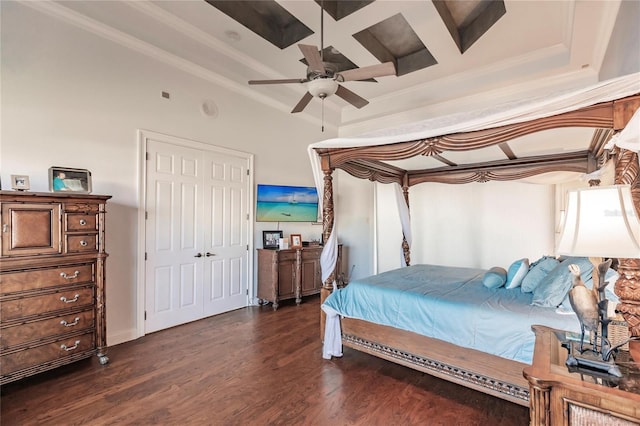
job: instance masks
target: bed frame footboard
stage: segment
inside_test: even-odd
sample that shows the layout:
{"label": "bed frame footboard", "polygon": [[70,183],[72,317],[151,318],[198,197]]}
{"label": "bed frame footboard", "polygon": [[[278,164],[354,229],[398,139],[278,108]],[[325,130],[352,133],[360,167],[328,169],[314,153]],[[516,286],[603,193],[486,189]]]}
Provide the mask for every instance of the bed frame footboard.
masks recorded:
{"label": "bed frame footboard", "polygon": [[529,407],[529,385],[522,373],[527,364],[502,358],[472,349],[464,348],[436,339],[430,338],[406,331],[353,319],[342,318],[342,335],[343,345],[440,378],[525,406]]}

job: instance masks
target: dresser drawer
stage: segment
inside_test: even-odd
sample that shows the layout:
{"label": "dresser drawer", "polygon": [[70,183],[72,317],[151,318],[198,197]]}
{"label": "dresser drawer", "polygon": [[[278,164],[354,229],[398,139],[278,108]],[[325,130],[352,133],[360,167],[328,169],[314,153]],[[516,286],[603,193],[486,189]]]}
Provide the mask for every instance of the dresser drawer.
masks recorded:
{"label": "dresser drawer", "polygon": [[0,275],[0,294],[8,294],[24,291],[41,289],[66,285],[84,283],[90,283],[95,281],[93,264],[82,264],[46,269],[30,270],[19,272],[4,273]]}
{"label": "dresser drawer", "polygon": [[94,325],[94,308],[83,311],[69,314],[65,314],[46,319],[34,321],[0,329],[0,347],[3,349],[41,340],[50,337],[60,335],[85,329],[93,329]]}
{"label": "dresser drawer", "polygon": [[68,213],[89,214],[94,213],[98,213],[100,210],[100,204],[91,202],[77,202],[64,202],[63,206],[63,210]]}
{"label": "dresser drawer", "polygon": [[6,321],[53,312],[84,306],[92,306],[94,303],[94,287],[83,288],[71,289],[43,295],[28,297],[24,297],[12,300],[5,300],[0,305],[0,321],[4,322]]}
{"label": "dresser drawer", "polygon": [[282,251],[278,252],[278,260],[279,262],[288,261],[295,261],[296,259],[296,251],[294,250],[289,250],[285,251]]}
{"label": "dresser drawer", "polygon": [[96,214],[80,214],[72,213],[74,214],[67,213],[65,216],[65,231],[98,231],[98,223]]}
{"label": "dresser drawer", "polygon": [[81,252],[98,252],[97,241],[97,237],[94,233],[94,235],[66,235],[66,253]]}
{"label": "dresser drawer", "polygon": [[95,341],[94,332],[61,339],[55,342],[31,348],[5,355],[0,358],[0,373],[4,375],[8,374],[44,363],[58,360],[62,358],[69,357],[88,351],[95,349]]}

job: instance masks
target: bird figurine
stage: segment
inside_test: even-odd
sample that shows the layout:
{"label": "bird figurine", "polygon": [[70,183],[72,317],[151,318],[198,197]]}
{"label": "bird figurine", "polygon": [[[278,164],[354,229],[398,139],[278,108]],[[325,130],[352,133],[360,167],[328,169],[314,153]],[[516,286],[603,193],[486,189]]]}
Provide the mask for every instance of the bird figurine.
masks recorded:
{"label": "bird figurine", "polygon": [[599,317],[598,302],[594,293],[586,287],[580,276],[580,266],[571,263],[568,267],[572,275],[572,287],[568,294],[570,303],[580,322],[581,328],[581,334],[580,351],[582,354],[584,340],[585,330],[590,330],[596,337],[598,330]]}

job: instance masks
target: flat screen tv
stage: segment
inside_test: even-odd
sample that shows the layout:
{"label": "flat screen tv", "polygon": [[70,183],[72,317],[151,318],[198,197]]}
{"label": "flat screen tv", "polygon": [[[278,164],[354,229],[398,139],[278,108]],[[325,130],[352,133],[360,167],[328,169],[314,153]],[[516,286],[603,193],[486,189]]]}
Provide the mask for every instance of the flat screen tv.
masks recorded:
{"label": "flat screen tv", "polygon": [[316,222],[318,213],[318,195],[315,187],[280,186],[276,185],[267,185],[257,184],[257,196],[256,221],[261,222]]}

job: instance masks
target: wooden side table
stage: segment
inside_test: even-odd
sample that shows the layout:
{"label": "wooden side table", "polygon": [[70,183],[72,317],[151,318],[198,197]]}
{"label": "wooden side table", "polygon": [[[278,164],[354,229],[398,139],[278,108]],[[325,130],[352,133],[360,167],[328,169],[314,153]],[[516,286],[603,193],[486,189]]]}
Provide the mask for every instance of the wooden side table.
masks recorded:
{"label": "wooden side table", "polygon": [[629,342],[629,351],[621,351],[615,358],[624,376],[619,378],[592,371],[569,369],[565,364],[569,352],[562,345],[562,341],[566,340],[566,332],[541,326],[533,326],[536,337],[534,356],[532,365],[524,369],[523,373],[530,385],[530,424],[535,426],[564,425],[640,425],[640,341]]}
{"label": "wooden side table", "polygon": [[[258,290],[257,295],[260,304],[273,302],[273,310],[277,310],[280,301],[295,298],[297,305],[301,303],[302,297],[319,293],[322,287],[320,258],[322,251],[322,246],[310,246],[297,249],[274,250],[270,249],[258,249]],[[336,265],[337,274],[341,271],[342,244],[338,248],[338,259]]]}

